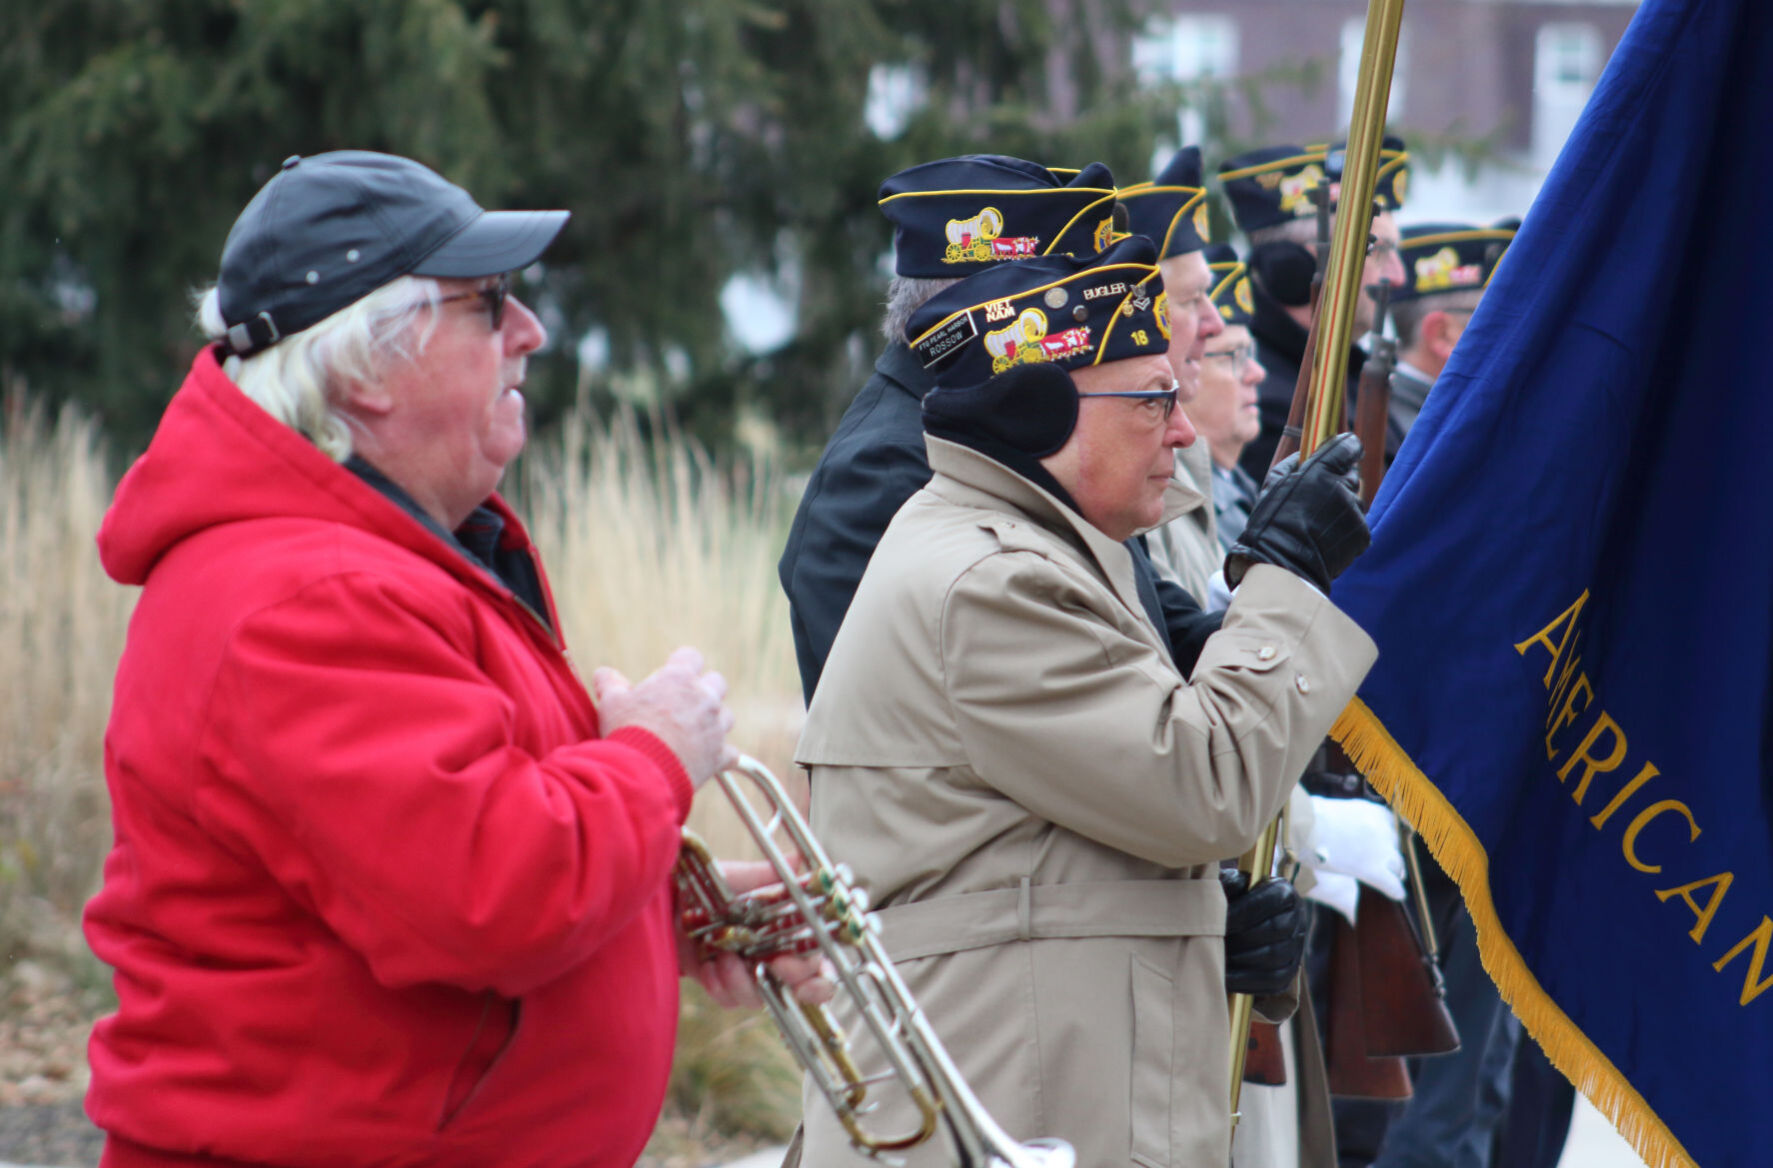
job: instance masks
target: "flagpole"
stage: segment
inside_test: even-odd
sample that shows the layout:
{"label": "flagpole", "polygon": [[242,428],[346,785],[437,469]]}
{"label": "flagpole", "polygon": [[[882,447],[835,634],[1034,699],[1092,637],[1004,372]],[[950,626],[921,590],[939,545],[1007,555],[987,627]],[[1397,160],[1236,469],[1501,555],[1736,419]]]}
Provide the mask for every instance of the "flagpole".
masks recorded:
{"label": "flagpole", "polygon": [[[1329,261],[1325,274],[1308,390],[1300,458],[1305,457],[1344,428],[1347,360],[1371,225],[1373,199],[1404,0],[1369,0],[1354,107],[1346,147]],[[1253,996],[1235,993],[1230,997],[1231,1127],[1235,1137],[1253,1010]],[[1253,848],[1240,859],[1238,867],[1255,881],[1271,874],[1284,812],[1264,829]]]}
{"label": "flagpole", "polygon": [[1314,352],[1305,428],[1301,441],[1302,457],[1344,430],[1347,357],[1353,341],[1352,328],[1370,232],[1378,157],[1382,142],[1404,0],[1369,0],[1355,103],[1349,129],[1323,301],[1324,317]]}

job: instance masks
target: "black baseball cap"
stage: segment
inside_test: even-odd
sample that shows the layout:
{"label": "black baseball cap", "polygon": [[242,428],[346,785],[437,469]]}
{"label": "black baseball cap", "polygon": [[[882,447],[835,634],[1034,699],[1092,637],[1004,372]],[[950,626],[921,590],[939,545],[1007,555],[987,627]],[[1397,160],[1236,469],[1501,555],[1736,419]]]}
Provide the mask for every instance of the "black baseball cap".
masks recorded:
{"label": "black baseball cap", "polygon": [[369,151],[336,151],[308,157],[292,156],[242,211],[223,246],[217,302],[228,330],[222,344],[228,355],[248,356],[313,325],[403,275],[472,279],[516,270],[536,261],[570,218],[567,210],[486,212],[467,192],[416,161]]}

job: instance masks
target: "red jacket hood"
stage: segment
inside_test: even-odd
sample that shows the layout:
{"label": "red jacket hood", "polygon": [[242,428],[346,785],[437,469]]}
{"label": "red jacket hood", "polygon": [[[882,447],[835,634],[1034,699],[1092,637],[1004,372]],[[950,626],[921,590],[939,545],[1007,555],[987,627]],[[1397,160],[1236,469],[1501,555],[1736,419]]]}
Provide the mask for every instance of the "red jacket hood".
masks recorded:
{"label": "red jacket hood", "polygon": [[[148,449],[122,478],[97,537],[100,557],[107,574],[122,584],[143,585],[159,559],[182,540],[218,525],[264,517],[309,518],[365,528],[435,562],[465,581],[497,588],[493,581],[372,487],[330,459],[303,436],[274,419],[248,397],[222,372],[213,347],[202,350],[165,412]],[[527,532],[497,495],[486,501],[505,520],[504,546],[528,547]]]}

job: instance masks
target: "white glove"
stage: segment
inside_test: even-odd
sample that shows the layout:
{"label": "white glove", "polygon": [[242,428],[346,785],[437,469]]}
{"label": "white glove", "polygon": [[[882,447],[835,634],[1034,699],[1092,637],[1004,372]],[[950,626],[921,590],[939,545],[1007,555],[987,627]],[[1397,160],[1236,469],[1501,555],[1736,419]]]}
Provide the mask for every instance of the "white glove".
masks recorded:
{"label": "white glove", "polygon": [[1208,582],[1208,594],[1203,604],[1203,609],[1208,612],[1219,611],[1229,607],[1232,597],[1232,590],[1227,586],[1222,569],[1214,572]]}
{"label": "white glove", "polygon": [[1342,886],[1333,896],[1317,897],[1337,908],[1352,920],[1354,914],[1338,903],[1348,898],[1347,883],[1326,878],[1326,874],[1337,874],[1367,884],[1395,902],[1405,900],[1405,862],[1400,849],[1396,820],[1388,807],[1365,799],[1340,799],[1312,796],[1313,826],[1299,853],[1301,861],[1317,870],[1319,883]]}
{"label": "white glove", "polygon": [[1357,910],[1359,898],[1359,883],[1354,877],[1319,869],[1309,890],[1303,892],[1306,898],[1325,905],[1339,913],[1352,925],[1357,924]]}

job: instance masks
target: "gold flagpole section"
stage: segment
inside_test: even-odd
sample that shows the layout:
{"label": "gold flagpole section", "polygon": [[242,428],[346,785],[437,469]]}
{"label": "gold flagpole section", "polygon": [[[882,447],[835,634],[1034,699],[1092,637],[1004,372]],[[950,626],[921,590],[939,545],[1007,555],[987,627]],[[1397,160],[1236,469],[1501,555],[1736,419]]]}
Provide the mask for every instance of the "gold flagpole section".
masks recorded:
{"label": "gold flagpole section", "polygon": [[[1344,428],[1347,356],[1353,340],[1352,326],[1370,231],[1378,157],[1382,142],[1404,0],[1369,0],[1355,100],[1347,142],[1329,260],[1324,280],[1316,347],[1313,353],[1300,458],[1305,457]],[[1253,997],[1236,993],[1230,997],[1231,1124],[1234,1136],[1238,1122],[1242,1080],[1253,1014]],[[1271,874],[1282,817],[1275,818],[1238,865],[1255,880]]]}
{"label": "gold flagpole section", "polygon": [[1369,0],[1356,97],[1348,136],[1330,255],[1324,283],[1323,318],[1313,359],[1306,423],[1301,441],[1302,457],[1344,429],[1346,373],[1357,296],[1362,295],[1361,278],[1370,230],[1378,158],[1382,141],[1404,0]]}

